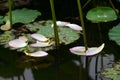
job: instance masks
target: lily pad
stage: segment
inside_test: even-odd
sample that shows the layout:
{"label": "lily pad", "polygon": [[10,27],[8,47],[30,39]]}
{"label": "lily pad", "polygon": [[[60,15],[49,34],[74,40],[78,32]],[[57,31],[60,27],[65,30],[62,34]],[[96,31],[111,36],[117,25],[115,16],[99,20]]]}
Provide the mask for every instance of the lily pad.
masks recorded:
{"label": "lily pad", "polygon": [[87,19],[95,23],[103,22],[107,22],[116,20],[117,18],[117,16],[114,10],[110,7],[98,7],[94,8],[88,11],[87,15],[86,16]]}
{"label": "lily pad", "polygon": [[[58,29],[59,33],[58,31],[59,35],[60,43],[62,43],[66,44],[66,45],[71,43],[80,38],[78,37],[81,35],[78,34],[79,32],[72,29],[66,26],[59,26]],[[44,23],[44,27],[42,24],[39,24],[40,29],[37,31],[37,33],[42,34],[47,37],[54,38],[54,30],[52,26],[51,28],[52,22],[51,20],[51,22],[49,21],[45,23],[48,23],[45,25]],[[50,25],[50,23],[51,23],[51,24]]]}
{"label": "lily pad", "polygon": [[[37,17],[41,15],[41,13],[40,12],[36,10],[32,10],[24,8],[23,9],[19,9],[12,11],[12,22],[13,24],[18,23],[29,23],[34,21]],[[9,19],[9,11],[6,16],[4,18],[5,21],[8,21]]]}
{"label": "lily pad", "polygon": [[120,45],[120,22],[118,25],[112,28],[109,32],[109,38],[114,41],[119,45]]}

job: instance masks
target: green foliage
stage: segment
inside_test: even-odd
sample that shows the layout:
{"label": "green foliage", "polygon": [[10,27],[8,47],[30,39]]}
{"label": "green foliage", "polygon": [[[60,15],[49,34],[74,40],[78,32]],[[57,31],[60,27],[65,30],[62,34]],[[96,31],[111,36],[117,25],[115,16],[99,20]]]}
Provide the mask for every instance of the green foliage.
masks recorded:
{"label": "green foliage", "polygon": [[119,46],[120,44],[120,22],[118,25],[114,27],[109,31],[109,35],[110,39],[115,41]]}
{"label": "green foliage", "polygon": [[[71,29],[71,28],[63,26],[64,27],[58,27],[58,32],[60,40],[60,43],[69,44],[73,42],[78,39],[79,39],[79,35],[77,31]],[[40,22],[37,24],[35,26],[35,24],[32,26],[31,27],[37,26],[37,28],[39,23],[39,28],[40,29],[36,32],[50,38],[54,38],[54,30],[52,26],[51,28],[52,22],[53,21],[45,21],[47,22],[43,21],[42,22],[41,24]]]}
{"label": "green foliage", "polygon": [[88,12],[86,16],[87,19],[95,23],[103,22],[107,22],[116,20],[117,18],[117,16],[115,12],[112,8],[108,7],[97,7],[95,8],[94,8],[88,11]]}
{"label": "green foliage", "polygon": [[3,24],[3,16],[0,16],[0,24]]}
{"label": "green foliage", "polygon": [[15,38],[15,37],[12,33],[11,31],[8,31],[4,32],[4,34],[0,35],[0,44],[3,45],[7,45],[9,41]]}
{"label": "green foliage", "polygon": [[120,80],[120,63],[118,63],[118,64],[111,68],[108,68],[104,70],[105,71],[101,73],[104,75],[106,76],[104,77],[111,78],[113,80]]}
{"label": "green foliage", "polygon": [[[18,23],[29,23],[34,21],[37,17],[41,15],[41,13],[40,12],[36,10],[32,10],[24,8],[23,9],[19,9],[12,11],[12,22],[13,24]],[[5,17],[4,16],[5,21],[9,20],[9,11]]]}

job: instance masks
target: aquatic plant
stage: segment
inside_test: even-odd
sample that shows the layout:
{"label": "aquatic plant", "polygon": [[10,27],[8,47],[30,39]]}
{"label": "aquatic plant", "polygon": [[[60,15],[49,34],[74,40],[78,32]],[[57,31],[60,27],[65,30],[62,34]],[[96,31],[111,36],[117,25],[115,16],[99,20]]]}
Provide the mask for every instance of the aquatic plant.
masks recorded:
{"label": "aquatic plant", "polygon": [[[23,31],[18,31],[18,29],[22,28],[22,27],[14,29],[8,30],[10,31],[5,31],[5,33],[4,33],[0,36],[1,44],[1,45],[9,45],[6,47],[9,47],[11,49],[18,50],[16,51],[25,52],[28,56],[28,53],[33,54],[35,52],[37,56],[38,54],[38,52],[41,51],[47,51],[55,49],[54,31],[54,30],[52,26],[53,24],[54,23],[50,20],[46,21],[39,21],[34,23],[28,24],[27,24],[23,26],[26,30],[25,34]],[[81,33],[77,30],[75,30],[67,26],[58,26],[58,27],[59,32],[58,30],[60,40],[60,44],[64,44],[66,45],[71,43],[74,42],[74,41],[79,39],[80,37],[79,33]],[[8,38],[6,39],[2,39],[2,38],[4,35],[8,35],[13,38],[6,37]],[[76,25],[74,24],[78,29],[81,28],[81,27],[76,24]],[[9,32],[9,34],[6,34],[6,32]],[[33,56],[32,54],[31,56]],[[41,56],[40,54],[39,56]],[[8,39],[10,40],[7,40]],[[3,43],[4,41],[4,44]]]}
{"label": "aquatic plant", "polygon": [[115,11],[113,11],[115,10],[110,7],[95,7],[97,8],[90,9],[87,13],[86,18],[94,23],[105,22],[113,21],[117,19],[117,16]]}
{"label": "aquatic plant", "polygon": [[120,44],[120,32],[119,34],[120,30],[120,23],[118,24],[111,29],[110,29],[108,34],[110,39],[111,40],[115,41],[119,46]]}
{"label": "aquatic plant", "polygon": [[117,64],[110,68],[106,68],[102,73],[103,76],[107,78],[109,78],[113,80],[120,80],[120,73],[119,75],[120,71],[120,63],[117,63]]}

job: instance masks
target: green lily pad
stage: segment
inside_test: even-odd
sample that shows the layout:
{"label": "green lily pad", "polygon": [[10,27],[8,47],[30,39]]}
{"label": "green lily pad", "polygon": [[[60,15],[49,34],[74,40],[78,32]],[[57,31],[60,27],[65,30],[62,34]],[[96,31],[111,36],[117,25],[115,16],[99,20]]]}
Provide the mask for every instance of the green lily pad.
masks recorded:
{"label": "green lily pad", "polygon": [[[80,38],[78,37],[80,36],[77,31],[74,30],[68,27],[64,26],[62,27],[58,27],[58,31],[60,42],[61,43],[67,44],[66,45],[71,43]],[[42,24],[39,24],[40,29],[36,32],[40,34],[41,34],[47,37],[54,38],[54,30],[52,26],[51,28],[52,22],[53,21],[50,21],[46,22],[46,26],[44,23],[44,27]]]}
{"label": "green lily pad", "polygon": [[3,16],[0,16],[0,24],[3,24]]}
{"label": "green lily pad", "polygon": [[[18,23],[29,23],[34,21],[37,17],[41,15],[41,13],[40,12],[36,10],[32,10],[24,8],[23,9],[19,9],[12,11],[12,22],[13,24]],[[8,17],[9,13],[9,11],[6,16],[4,18],[5,21],[9,20],[9,15]]]}
{"label": "green lily pad", "polygon": [[117,16],[114,10],[110,7],[98,7],[94,8],[88,11],[87,15],[86,16],[87,19],[95,23],[103,22],[107,22],[116,20],[117,18]]}
{"label": "green lily pad", "polygon": [[114,27],[109,31],[109,35],[110,39],[114,41],[119,45],[120,45],[120,22],[118,25]]}

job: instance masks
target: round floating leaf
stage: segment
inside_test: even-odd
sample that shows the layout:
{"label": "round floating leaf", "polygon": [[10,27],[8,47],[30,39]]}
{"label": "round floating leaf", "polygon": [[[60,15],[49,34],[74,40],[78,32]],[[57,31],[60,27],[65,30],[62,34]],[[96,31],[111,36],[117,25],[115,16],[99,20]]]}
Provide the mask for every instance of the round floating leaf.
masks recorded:
{"label": "round floating leaf", "polygon": [[108,7],[97,7],[95,8],[94,8],[88,11],[88,12],[86,16],[87,19],[95,23],[103,22],[107,22],[116,20],[117,18],[117,16],[115,12],[112,8]]}
{"label": "round floating leaf", "polygon": [[[66,26],[59,26],[58,29],[59,32],[57,33],[59,33],[60,43],[69,44],[73,42],[78,39],[79,39],[80,34],[79,36],[78,31],[76,31]],[[51,25],[49,20],[49,24],[47,21],[46,24],[47,22],[46,26],[44,23],[44,27],[43,24],[39,24],[40,28],[38,32],[37,33],[41,34],[47,37],[53,38],[54,36],[54,30],[52,26],[51,28],[52,22],[51,20]]]}
{"label": "round floating leaf", "polygon": [[120,22],[118,25],[114,27],[109,31],[109,35],[110,39],[115,41],[119,46],[120,44]]}
{"label": "round floating leaf", "polygon": [[[19,9],[12,11],[12,22],[13,24],[18,23],[29,23],[34,21],[37,17],[41,15],[41,13],[36,10],[32,10],[24,8],[23,9]],[[9,13],[6,14],[8,15],[4,17],[5,21],[8,21],[9,19],[9,15],[8,17]]]}

